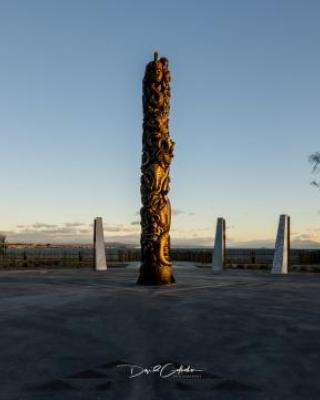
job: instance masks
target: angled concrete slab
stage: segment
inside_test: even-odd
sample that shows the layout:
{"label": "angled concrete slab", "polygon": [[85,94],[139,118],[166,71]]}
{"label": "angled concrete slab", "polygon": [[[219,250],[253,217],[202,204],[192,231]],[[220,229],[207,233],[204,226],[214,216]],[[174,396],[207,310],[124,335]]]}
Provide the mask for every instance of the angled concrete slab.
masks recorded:
{"label": "angled concrete slab", "polygon": [[103,228],[103,221],[101,217],[98,217],[94,219],[94,269],[97,271],[103,271],[107,270],[106,256],[105,251],[104,237]]}
{"label": "angled concrete slab", "polygon": [[289,257],[290,245],[290,216],[282,214],[284,215],[280,215],[277,236],[275,246],[275,250],[272,269],[271,274],[287,274],[288,272]]}
{"label": "angled concrete slab", "polygon": [[219,271],[223,270],[225,261],[225,219],[221,217],[220,216],[217,220],[215,239],[214,246],[212,261],[212,270],[215,271]]}

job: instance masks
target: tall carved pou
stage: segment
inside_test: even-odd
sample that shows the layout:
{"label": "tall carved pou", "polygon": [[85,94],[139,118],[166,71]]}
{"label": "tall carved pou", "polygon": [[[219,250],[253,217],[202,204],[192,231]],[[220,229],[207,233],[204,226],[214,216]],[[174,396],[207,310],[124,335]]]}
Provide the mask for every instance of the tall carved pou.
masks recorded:
{"label": "tall carved pou", "polygon": [[146,285],[157,285],[174,283],[170,253],[170,238],[169,233],[171,221],[171,208],[168,196],[170,179],[169,170],[174,151],[174,143],[170,138],[169,130],[170,92],[170,72],[168,66],[168,60],[164,58],[158,58],[158,53],[154,53],[154,61],[147,64],[143,81],[143,111],[144,115],[143,128],[143,143],[141,187],[141,193],[142,207],[140,212],[141,216],[141,255],[142,259],[138,283]]}

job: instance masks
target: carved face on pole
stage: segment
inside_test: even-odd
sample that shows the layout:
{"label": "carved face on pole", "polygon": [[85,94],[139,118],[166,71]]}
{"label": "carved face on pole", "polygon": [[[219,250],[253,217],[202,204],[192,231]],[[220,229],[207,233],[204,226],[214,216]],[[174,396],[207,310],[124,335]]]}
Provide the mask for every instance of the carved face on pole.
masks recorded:
{"label": "carved face on pole", "polygon": [[163,66],[161,62],[162,61],[156,61],[151,64],[152,77],[155,82],[161,82],[163,78]]}
{"label": "carved face on pole", "polygon": [[171,139],[169,133],[170,89],[170,73],[168,67],[168,60],[164,58],[159,58],[156,53],[154,60],[147,65],[143,85],[143,110],[144,114],[143,129],[143,142],[141,188],[141,198],[142,202],[141,215],[141,253],[142,261],[138,283],[154,285],[159,284],[170,284],[174,282],[170,256],[170,238],[169,233],[171,221],[171,208],[168,194],[170,186],[169,169],[174,152],[174,143]]}

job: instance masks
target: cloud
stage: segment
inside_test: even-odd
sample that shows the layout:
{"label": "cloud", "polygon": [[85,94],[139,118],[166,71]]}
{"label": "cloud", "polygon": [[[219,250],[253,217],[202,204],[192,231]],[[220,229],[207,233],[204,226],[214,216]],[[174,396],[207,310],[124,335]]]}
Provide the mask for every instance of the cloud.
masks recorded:
{"label": "cloud", "polygon": [[192,212],[187,212],[183,210],[179,209],[173,208],[171,212],[172,214],[172,216],[184,215],[193,216],[196,214]]}
{"label": "cloud", "polygon": [[82,229],[80,229],[77,231],[81,234],[90,234],[90,236],[93,232],[92,229],[86,228]]}
{"label": "cloud", "polygon": [[[82,222],[67,222],[59,224],[53,224],[42,222],[37,222],[29,225],[17,225],[16,229],[0,232],[1,233],[7,236],[7,241],[13,243],[17,242],[24,243],[68,243],[72,244],[77,243],[81,244],[86,243],[92,243],[93,229],[92,224],[86,224]],[[138,227],[131,224],[112,224],[104,223],[104,232],[106,241],[122,241],[129,240],[130,243],[135,242],[139,243],[139,231]]]}
{"label": "cloud", "polygon": [[320,248],[320,243],[319,228],[312,228],[306,230],[308,231],[299,233],[295,233],[291,235],[291,247],[302,248]]}
{"label": "cloud", "polygon": [[[0,233],[6,236],[9,243],[37,243],[68,244],[83,244],[92,243],[93,231],[92,225],[78,222],[67,222],[59,224],[42,223],[38,222],[28,225],[17,225],[15,230],[0,231]],[[212,247],[214,240],[214,227],[187,228],[186,229],[178,228],[171,230],[171,241],[173,246],[201,246]],[[104,233],[106,243],[117,243],[139,245],[140,239],[140,230],[139,221],[133,221],[128,224],[116,224],[104,223]],[[320,228],[313,228],[300,232],[292,232],[291,237],[291,248],[315,248],[320,249]],[[252,248],[274,248],[276,238],[265,238],[242,241],[234,238],[227,233],[227,247]]]}
{"label": "cloud", "polygon": [[67,222],[63,224],[67,227],[80,227],[85,225],[87,225],[81,222]]}
{"label": "cloud", "polygon": [[318,241],[308,240],[297,240],[297,239],[291,241],[291,248],[301,248],[306,249],[304,248],[316,249],[320,249],[320,244]]}
{"label": "cloud", "polygon": [[11,230],[2,230],[1,229],[0,234],[5,235],[10,235],[15,233],[15,231]]}
{"label": "cloud", "polygon": [[[31,226],[36,229],[47,228],[55,228],[59,225],[54,224],[50,224],[46,223],[37,222],[32,225]],[[28,225],[24,226],[27,227],[28,227]]]}
{"label": "cloud", "polygon": [[185,211],[178,209],[174,209],[173,207],[172,212],[172,216],[177,216],[183,214],[185,214]]}
{"label": "cloud", "polygon": [[64,235],[71,235],[79,233],[77,228],[64,226],[59,227],[58,225],[46,228],[33,228],[33,225],[30,225],[30,227],[26,227],[15,232],[13,233],[16,234],[22,234],[26,235],[27,234],[32,235],[36,234],[43,235],[59,235],[57,234]]}
{"label": "cloud", "polygon": [[[275,242],[276,238],[272,239],[263,239],[244,241],[240,241],[234,240],[230,238],[227,238],[227,247],[252,248],[275,248]],[[291,235],[291,248],[304,249],[302,248],[318,249],[320,248],[320,244],[319,240],[312,235],[304,234],[296,236]]]}
{"label": "cloud", "polygon": [[132,232],[137,230],[137,228],[131,225],[136,225],[131,223],[132,224],[127,225],[121,224],[104,224],[104,230],[106,233],[111,232]]}
{"label": "cloud", "polygon": [[104,232],[119,232],[123,231],[123,228],[119,226],[113,226],[109,225],[111,226],[104,226]]}

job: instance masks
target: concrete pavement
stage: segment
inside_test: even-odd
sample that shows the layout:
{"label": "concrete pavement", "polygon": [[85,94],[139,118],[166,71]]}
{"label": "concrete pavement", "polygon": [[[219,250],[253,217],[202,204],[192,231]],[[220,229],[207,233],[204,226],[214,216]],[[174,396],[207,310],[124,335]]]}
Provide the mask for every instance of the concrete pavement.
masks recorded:
{"label": "concrete pavement", "polygon": [[[0,275],[0,400],[139,399],[258,399],[320,399],[320,366],[320,274],[290,274],[286,276],[271,276],[269,272],[227,271],[215,275],[210,269],[200,268],[190,264],[177,264],[173,271],[178,284],[172,287],[142,287],[135,284],[138,275],[137,264],[129,264],[128,268],[114,268],[98,273],[90,270],[2,271]],[[173,371],[181,365],[203,370],[200,374],[173,375],[169,378],[161,378],[158,372],[149,372],[155,364],[166,365]],[[116,367],[121,364],[137,365],[148,370],[136,378],[130,378],[130,367]]]}

